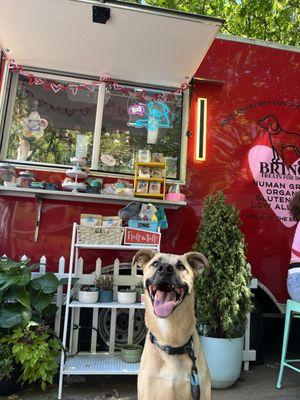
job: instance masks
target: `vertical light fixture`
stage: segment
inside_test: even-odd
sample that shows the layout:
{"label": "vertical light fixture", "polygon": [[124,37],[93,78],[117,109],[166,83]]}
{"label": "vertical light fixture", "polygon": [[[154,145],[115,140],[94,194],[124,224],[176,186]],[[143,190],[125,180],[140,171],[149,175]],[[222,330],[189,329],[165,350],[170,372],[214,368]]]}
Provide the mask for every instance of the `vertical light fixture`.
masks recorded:
{"label": "vertical light fixture", "polygon": [[204,161],[206,158],[206,130],[207,108],[207,99],[203,98],[198,98],[197,109],[197,115],[196,136],[196,140],[195,157],[196,161]]}

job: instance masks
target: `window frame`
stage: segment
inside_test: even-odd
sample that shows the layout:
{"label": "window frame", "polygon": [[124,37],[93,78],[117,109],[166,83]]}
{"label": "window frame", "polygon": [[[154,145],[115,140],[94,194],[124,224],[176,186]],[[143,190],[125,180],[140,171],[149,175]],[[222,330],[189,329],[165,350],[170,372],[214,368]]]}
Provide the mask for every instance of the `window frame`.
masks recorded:
{"label": "window frame", "polygon": [[[9,142],[10,130],[10,126],[12,119],[12,114],[15,101],[19,76],[19,72],[13,72],[8,70],[8,65],[6,65],[4,70],[1,90],[0,95],[0,159],[20,168],[25,168],[31,170],[61,172],[70,167],[70,165],[45,163],[41,162],[31,162],[12,160],[6,157]],[[95,121],[93,142],[92,159],[89,173],[93,176],[97,176],[115,178],[133,179],[135,173],[130,174],[107,172],[97,171],[99,161],[102,126],[102,121],[104,108],[106,83],[99,84]],[[186,176],[187,150],[187,137],[186,133],[188,129],[189,115],[189,89],[183,92],[182,105],[182,117],[180,147],[178,154],[180,158],[179,164],[178,179],[173,179],[169,178],[166,182],[185,184]],[[40,69],[28,68],[25,72],[32,73],[38,77],[51,80],[59,80],[82,83],[89,83],[98,79],[95,77],[80,76],[72,74],[63,74],[56,71],[46,71]],[[134,82],[121,82],[122,84],[137,87],[148,87],[154,90],[173,90],[171,89],[139,84]]]}

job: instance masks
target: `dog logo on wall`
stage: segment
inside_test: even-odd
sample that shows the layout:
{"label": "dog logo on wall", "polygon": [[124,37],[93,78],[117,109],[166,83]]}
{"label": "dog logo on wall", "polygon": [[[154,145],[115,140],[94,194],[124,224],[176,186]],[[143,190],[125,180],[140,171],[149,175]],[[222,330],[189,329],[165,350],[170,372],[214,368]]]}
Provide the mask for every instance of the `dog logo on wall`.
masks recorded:
{"label": "dog logo on wall", "polygon": [[258,125],[264,129],[267,132],[273,152],[273,162],[279,162],[281,158],[283,163],[286,163],[287,153],[290,152],[294,153],[294,156],[300,157],[300,133],[288,131],[282,128],[277,118],[273,115],[268,115],[258,121]]}

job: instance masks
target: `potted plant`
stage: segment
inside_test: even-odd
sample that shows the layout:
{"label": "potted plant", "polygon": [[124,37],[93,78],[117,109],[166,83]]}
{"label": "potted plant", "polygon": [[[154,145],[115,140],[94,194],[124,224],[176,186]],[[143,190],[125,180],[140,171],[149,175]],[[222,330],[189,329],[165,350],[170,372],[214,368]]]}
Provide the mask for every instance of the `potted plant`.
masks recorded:
{"label": "potted plant", "polygon": [[0,343],[0,396],[8,396],[15,393],[19,390],[20,386],[19,380],[20,374],[20,370],[16,364],[12,352],[12,347],[4,343]]}
{"label": "potted plant", "polygon": [[144,287],[142,281],[141,281],[136,285],[137,297],[138,301],[139,301],[143,304],[145,303],[144,298],[145,296],[144,291]]}
{"label": "potted plant", "polygon": [[60,285],[65,283],[65,280],[58,280],[52,272],[47,272],[38,278],[31,280],[31,274],[32,270],[36,269],[38,265],[30,265],[30,260],[16,262],[5,257],[0,257],[0,329],[9,329],[19,325],[26,326],[33,318],[35,322],[41,322],[46,315],[55,314],[57,308],[51,301],[57,290]]}
{"label": "potted plant", "polygon": [[87,304],[90,304],[98,302],[99,296],[99,291],[95,286],[91,285],[82,285],[79,290],[78,295],[79,302]]}
{"label": "potted plant", "polygon": [[95,287],[99,290],[99,301],[102,302],[112,302],[113,300],[113,275],[106,274],[104,275],[95,275],[94,283]]}
{"label": "potted plant", "polygon": [[244,236],[240,229],[241,223],[239,216],[239,212],[236,207],[227,203],[226,198],[222,192],[209,196],[205,200],[202,214],[202,220],[198,230],[193,250],[201,252],[206,256],[209,262],[209,268],[205,268],[196,283],[196,313],[202,344],[212,378],[212,388],[225,388],[230,386],[238,379],[241,369],[245,326],[247,321],[247,315],[252,309],[250,285],[251,277],[246,265]]}
{"label": "potted plant", "polygon": [[[46,273],[35,279],[31,280],[31,273],[38,265],[30,265],[30,260],[16,262],[5,257],[0,257],[0,330],[1,334],[0,345],[0,362],[6,362],[5,369],[8,373],[6,380],[10,375],[15,382],[26,383],[39,383],[44,391],[47,384],[52,383],[58,368],[57,358],[61,349],[60,341],[44,323],[44,319],[50,315],[55,314],[57,307],[51,303],[59,285],[66,283],[66,280],[58,280],[54,274],[50,272]],[[10,357],[1,354],[7,349]],[[11,364],[14,368],[11,374]]]}
{"label": "potted plant", "polygon": [[46,390],[47,385],[53,383],[53,379],[58,370],[58,364],[57,360],[61,350],[61,344],[59,339],[54,334],[46,324],[40,324],[38,325],[27,325],[25,328],[20,326],[15,328],[1,339],[2,343],[10,348],[14,358],[14,360],[20,367],[20,376],[19,380],[21,384],[28,383],[35,383],[40,385],[42,390]]}
{"label": "potted plant", "polygon": [[119,289],[117,295],[117,299],[120,304],[133,304],[136,302],[137,294],[136,289],[129,289],[123,288],[125,289]]}

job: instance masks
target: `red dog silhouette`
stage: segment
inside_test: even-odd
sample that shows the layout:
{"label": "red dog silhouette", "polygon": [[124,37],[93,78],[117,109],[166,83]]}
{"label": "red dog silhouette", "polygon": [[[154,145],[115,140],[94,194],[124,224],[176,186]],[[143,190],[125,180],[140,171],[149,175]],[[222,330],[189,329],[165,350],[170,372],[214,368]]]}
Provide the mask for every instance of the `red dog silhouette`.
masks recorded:
{"label": "red dog silhouette", "polygon": [[273,162],[278,162],[280,159],[285,163],[286,156],[285,155],[286,150],[293,151],[296,156],[300,157],[300,133],[285,131],[280,125],[277,119],[274,115],[268,115],[258,121],[258,125],[264,129],[268,134],[270,142],[272,147],[273,153]]}

